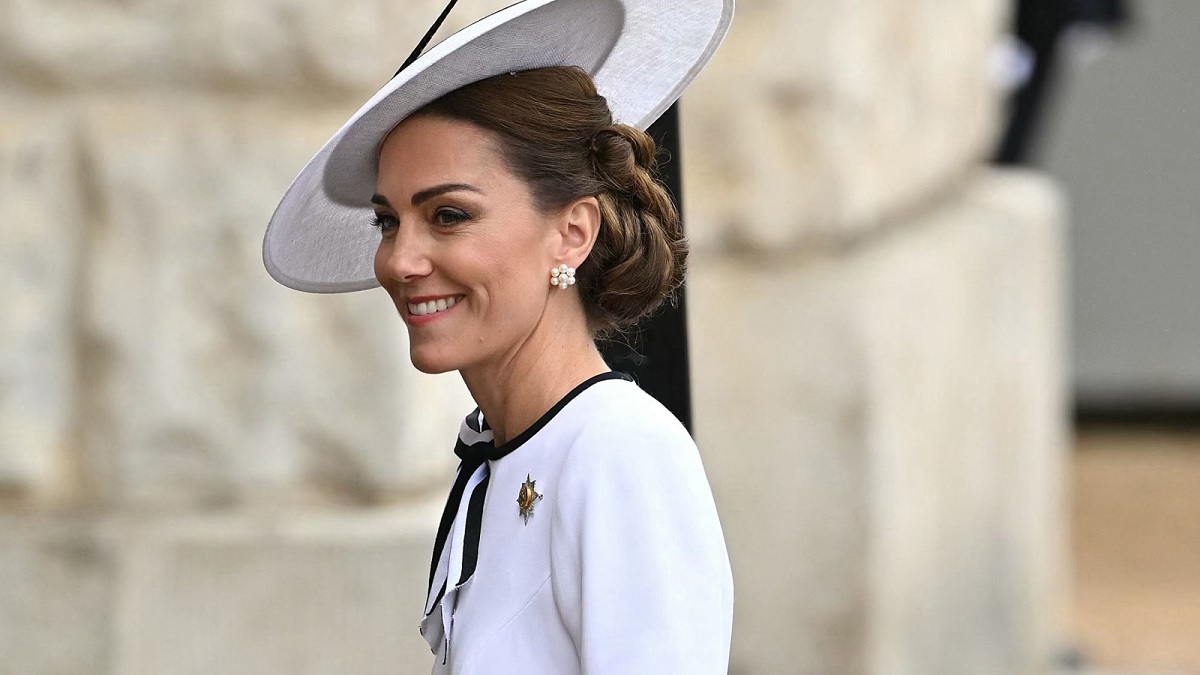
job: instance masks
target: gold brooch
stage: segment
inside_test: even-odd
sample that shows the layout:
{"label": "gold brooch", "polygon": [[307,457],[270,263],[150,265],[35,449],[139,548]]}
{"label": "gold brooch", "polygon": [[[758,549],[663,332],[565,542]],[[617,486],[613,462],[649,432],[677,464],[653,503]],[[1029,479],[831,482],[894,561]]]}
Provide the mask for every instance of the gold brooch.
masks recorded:
{"label": "gold brooch", "polygon": [[543,495],[536,492],[535,487],[536,481],[532,480],[530,474],[527,474],[527,481],[521,485],[517,500],[521,516],[527,526],[529,518],[533,513],[534,506],[536,502],[542,499]]}

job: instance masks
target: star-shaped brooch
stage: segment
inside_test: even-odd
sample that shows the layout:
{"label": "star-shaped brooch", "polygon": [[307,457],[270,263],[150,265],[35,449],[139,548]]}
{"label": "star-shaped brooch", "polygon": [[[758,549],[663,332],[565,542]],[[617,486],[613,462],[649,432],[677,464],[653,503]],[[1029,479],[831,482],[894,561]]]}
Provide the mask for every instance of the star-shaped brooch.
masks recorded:
{"label": "star-shaped brooch", "polygon": [[532,480],[530,474],[527,473],[527,481],[521,485],[517,499],[520,515],[527,526],[529,518],[533,515],[534,504],[538,501],[542,499],[543,495],[536,492],[535,487],[536,481]]}

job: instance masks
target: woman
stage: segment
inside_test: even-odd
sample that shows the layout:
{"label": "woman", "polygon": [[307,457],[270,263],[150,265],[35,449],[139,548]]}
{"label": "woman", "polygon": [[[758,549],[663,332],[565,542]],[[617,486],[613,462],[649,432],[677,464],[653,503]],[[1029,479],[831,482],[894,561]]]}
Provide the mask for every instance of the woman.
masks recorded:
{"label": "woman", "polygon": [[[336,269],[342,278],[303,280],[281,269],[271,230],[291,229],[289,240],[327,249],[333,239],[309,218],[307,228],[294,226],[301,213],[315,211],[336,222],[338,213],[320,200],[335,198],[345,172],[332,170],[348,134],[373,135],[374,280],[389,293],[408,328],[411,360],[423,372],[459,371],[478,406],[462,424],[455,452],[462,459],[439,524],[421,630],[435,655],[434,673],[725,673],[732,625],[732,579],[717,512],[694,442],[673,416],[626,377],[611,372],[595,347],[594,336],[632,325],[659,305],[682,281],[687,251],[675,210],[654,174],[654,143],[637,127],[614,122],[610,99],[625,106],[620,87],[601,97],[585,65],[605,76],[592,57],[559,58],[549,67],[533,67],[546,44],[513,61],[480,67],[436,95],[394,85],[368,104],[367,114],[399,100],[369,134],[349,124],[298,178],[272,222],[265,247],[268,270],[293,287],[349,283],[354,251],[343,245],[341,262],[290,266],[312,278]],[[665,15],[640,25],[628,15],[656,3],[625,2],[620,22],[604,21],[612,0],[532,0],[465,43],[488,40],[490,53],[541,28],[611,33],[607,62],[637,61],[628,41],[671,34],[697,2],[658,2]],[[676,73],[653,84],[643,102],[664,109],[712,51],[677,57]],[[710,13],[709,42],[718,41],[728,22],[728,7],[718,2]]]}

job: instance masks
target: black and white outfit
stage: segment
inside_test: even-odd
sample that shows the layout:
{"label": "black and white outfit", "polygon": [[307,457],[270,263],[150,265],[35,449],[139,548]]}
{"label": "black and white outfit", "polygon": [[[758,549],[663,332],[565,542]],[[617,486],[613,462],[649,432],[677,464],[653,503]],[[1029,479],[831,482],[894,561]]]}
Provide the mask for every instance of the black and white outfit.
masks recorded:
{"label": "black and white outfit", "polygon": [[433,674],[508,675],[521,673],[610,675],[638,673],[705,675],[727,673],[733,611],[733,584],[726,548],[711,492],[695,443],[674,416],[624,375],[606,372],[578,385],[524,433],[497,447],[479,409],[464,420],[455,450],[461,462],[440,523],[431,566],[429,592],[420,629],[435,655]]}
{"label": "black and white outfit", "polygon": [[[676,418],[634,383],[610,373],[581,384],[523,434],[496,448],[486,422],[477,411],[465,422],[456,452],[462,460],[436,540],[422,632],[436,654],[434,673],[571,675],[688,674],[726,673],[734,597],[727,554],[713,499],[695,444]],[[617,122],[645,129],[674,102],[714,54],[732,22],[734,0],[521,0],[473,23],[424,51],[453,0],[402,68],[330,138],[293,180],[269,221],[263,240],[263,262],[270,276],[288,288],[315,293],[351,292],[379,286],[372,267],[380,232],[365,225],[373,219],[380,144],[392,129],[428,103],[471,83],[502,74],[553,66],[573,66],[588,72]]]}

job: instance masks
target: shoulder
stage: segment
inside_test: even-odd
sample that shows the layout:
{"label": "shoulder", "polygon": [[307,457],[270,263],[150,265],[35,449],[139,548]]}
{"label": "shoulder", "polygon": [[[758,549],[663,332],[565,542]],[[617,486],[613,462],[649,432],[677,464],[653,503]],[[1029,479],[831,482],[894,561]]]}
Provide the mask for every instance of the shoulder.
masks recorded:
{"label": "shoulder", "polygon": [[586,397],[582,397],[580,415],[577,425],[576,446],[599,442],[635,444],[648,438],[692,449],[696,446],[687,431],[674,415],[658,401],[644,391],[636,384],[627,380],[610,380],[599,384],[588,390]]}
{"label": "shoulder", "polygon": [[733,605],[733,580],[719,519],[696,446],[685,429],[668,410],[630,381],[600,382],[581,403],[572,439],[562,444],[563,470],[553,501],[550,535],[551,582],[558,611],[577,648],[584,672],[723,672],[727,664]]}
{"label": "shoulder", "polygon": [[565,446],[560,482],[573,498],[564,503],[578,507],[601,499],[610,503],[641,504],[641,508],[684,509],[712,510],[712,495],[697,446],[687,431],[671,412],[631,381],[613,380],[596,385],[581,398],[573,436]]}
{"label": "shoulder", "polygon": [[611,380],[594,386],[583,399],[567,461],[576,468],[600,470],[618,465],[635,465],[645,467],[699,463],[699,454],[693,439],[676,417],[659,402],[634,383],[626,380]]}

